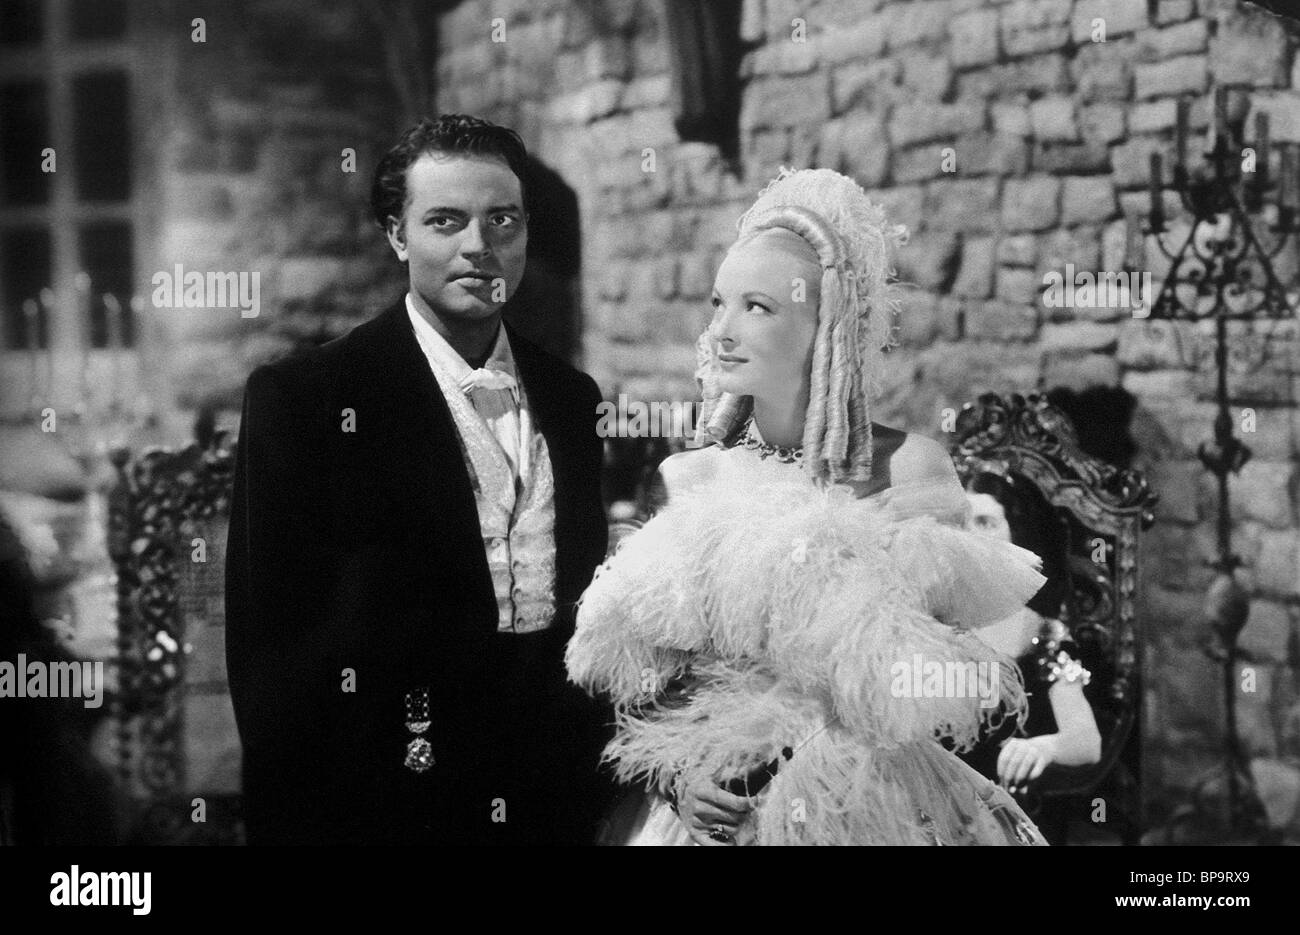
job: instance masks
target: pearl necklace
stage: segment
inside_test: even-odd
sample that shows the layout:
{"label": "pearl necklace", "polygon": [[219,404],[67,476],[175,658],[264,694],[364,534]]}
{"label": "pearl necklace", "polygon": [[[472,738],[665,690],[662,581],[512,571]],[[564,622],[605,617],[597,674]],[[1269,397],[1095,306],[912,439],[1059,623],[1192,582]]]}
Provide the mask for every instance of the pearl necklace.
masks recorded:
{"label": "pearl necklace", "polygon": [[738,441],[746,449],[758,452],[760,459],[774,457],[779,463],[794,463],[802,465],[803,453],[803,446],[789,447],[773,445],[759,440],[752,432],[752,420],[746,426]]}

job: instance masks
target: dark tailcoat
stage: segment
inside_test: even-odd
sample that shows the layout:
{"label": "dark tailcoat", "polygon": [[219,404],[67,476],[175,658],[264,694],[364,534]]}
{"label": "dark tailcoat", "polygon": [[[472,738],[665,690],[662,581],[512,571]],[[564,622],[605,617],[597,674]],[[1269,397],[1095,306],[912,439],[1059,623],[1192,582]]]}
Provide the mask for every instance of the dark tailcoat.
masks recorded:
{"label": "dark tailcoat", "polygon": [[[599,392],[592,379],[507,331],[536,426],[547,440],[555,480],[556,620],[552,629],[531,635],[498,634],[496,604],[472,491],[453,419],[416,339],[402,301],[372,320],[309,352],[255,369],[248,381],[243,408],[227,555],[227,655],[230,686],[244,753],[244,804],[249,843],[583,843],[589,841],[607,789],[595,770],[606,721],[603,710],[566,682],[562,649],[572,633],[575,604],[605,553],[607,529],[600,496],[602,444],[595,430]],[[405,692],[421,684],[430,687],[434,767],[420,775],[405,767]]]}

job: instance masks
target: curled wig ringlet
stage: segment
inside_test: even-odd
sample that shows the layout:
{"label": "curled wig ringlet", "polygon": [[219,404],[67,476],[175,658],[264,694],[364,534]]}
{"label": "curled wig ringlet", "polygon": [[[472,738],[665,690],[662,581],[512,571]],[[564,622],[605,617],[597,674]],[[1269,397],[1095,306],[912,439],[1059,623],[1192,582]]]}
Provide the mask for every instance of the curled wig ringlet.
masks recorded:
{"label": "curled wig ringlet", "polygon": [[[782,170],[738,221],[739,243],[767,229],[785,228],[804,238],[815,249],[823,272],[803,441],[803,464],[815,483],[828,484],[870,481],[872,466],[871,401],[880,393],[884,351],[891,345],[898,307],[897,288],[893,283],[893,251],[908,239],[904,226],[887,224],[883,208],[869,200],[860,185],[842,174],[827,169]],[[697,442],[731,444],[752,409],[752,399],[718,392],[716,350],[707,329],[697,343],[697,373],[703,396]]]}

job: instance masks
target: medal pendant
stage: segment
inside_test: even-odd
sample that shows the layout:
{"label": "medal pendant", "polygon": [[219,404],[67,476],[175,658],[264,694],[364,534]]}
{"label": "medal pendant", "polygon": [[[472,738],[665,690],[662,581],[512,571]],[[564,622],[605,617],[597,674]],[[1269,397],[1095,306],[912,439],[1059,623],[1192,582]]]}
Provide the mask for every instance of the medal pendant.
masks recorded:
{"label": "medal pendant", "polygon": [[431,745],[425,738],[417,737],[409,742],[406,749],[405,766],[417,773],[423,773],[433,766],[435,761]]}

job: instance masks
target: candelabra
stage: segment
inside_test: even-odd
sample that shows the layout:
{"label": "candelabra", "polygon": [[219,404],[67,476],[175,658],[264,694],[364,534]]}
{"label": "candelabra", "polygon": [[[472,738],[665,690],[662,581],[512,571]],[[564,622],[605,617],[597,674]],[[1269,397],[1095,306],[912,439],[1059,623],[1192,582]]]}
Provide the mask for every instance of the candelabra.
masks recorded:
{"label": "candelabra", "polygon": [[[28,383],[28,403],[23,421],[43,428],[91,475],[96,467],[102,467],[109,449],[130,440],[137,431],[152,424],[151,403],[143,393],[133,400],[125,398],[123,364],[128,342],[126,338],[127,312],[114,294],[105,293],[95,298],[90,278],[85,272],[77,274],[70,298],[76,314],[59,317],[55,290],[48,287],[22,305],[27,327]],[[57,369],[56,355],[47,335],[45,351],[39,349],[40,313],[43,309],[46,323],[59,319],[73,325],[79,333],[79,347],[67,354],[61,354]],[[106,380],[101,383],[92,364],[91,308],[96,299],[102,304],[105,335]],[[56,383],[56,369],[74,380],[73,392],[59,392]],[[130,304],[137,318],[144,305],[135,298]],[[46,409],[53,411],[52,425],[46,417]],[[58,400],[70,401],[70,405],[55,405]]]}
{"label": "candelabra", "polygon": [[[95,294],[89,274],[78,274],[66,293],[47,287],[21,304],[26,323],[28,370],[27,404],[20,421],[63,449],[78,464],[83,493],[79,528],[66,556],[75,573],[78,606],[101,607],[100,597],[114,594],[114,574],[107,547],[107,485],[114,477],[107,456],[120,446],[133,444],[147,436],[155,421],[150,400],[142,393],[128,391],[124,368],[128,344],[127,311],[112,293]],[[97,646],[113,622],[95,614],[73,614],[73,634],[85,646]],[[57,355],[50,326],[56,322],[78,334],[78,340]],[[101,303],[104,351],[94,351],[91,318],[97,301]],[[142,302],[132,301],[138,324]]]}
{"label": "candelabra", "polygon": [[[1192,223],[1180,243],[1170,247],[1165,239],[1179,240],[1166,224],[1163,158],[1159,152],[1150,155],[1150,211],[1138,241],[1131,225],[1127,265],[1132,269],[1146,267],[1146,244],[1151,240],[1170,265],[1157,296],[1148,306],[1147,317],[1172,321],[1213,322],[1216,414],[1212,439],[1198,446],[1198,458],[1217,483],[1217,557],[1209,564],[1217,573],[1207,593],[1206,609],[1212,635],[1205,649],[1222,667],[1226,722],[1223,775],[1229,833],[1257,837],[1263,832],[1263,815],[1241,745],[1236,710],[1238,639],[1248,620],[1249,596],[1235,574],[1242,562],[1232,549],[1229,475],[1238,473],[1252,452],[1235,434],[1228,393],[1229,322],[1251,331],[1255,322],[1294,319],[1300,295],[1294,290],[1296,247],[1283,256],[1292,285],[1290,295],[1273,264],[1300,231],[1300,145],[1269,143],[1269,114],[1257,111],[1251,140],[1244,138],[1248,100],[1244,90],[1220,87],[1212,93],[1203,159],[1194,167],[1187,162],[1189,99],[1177,102],[1172,189]],[[1203,814],[1207,809],[1205,791],[1218,781],[1217,769],[1197,783],[1193,812]]]}

